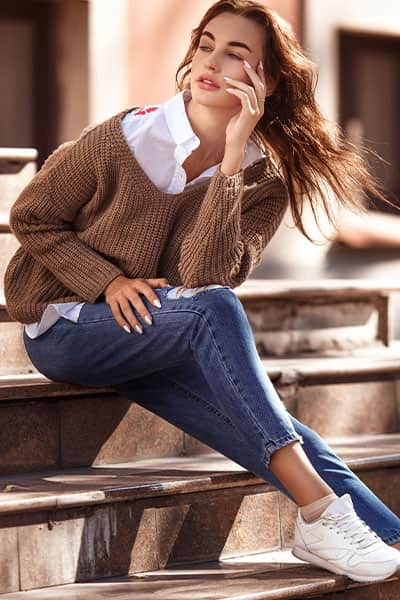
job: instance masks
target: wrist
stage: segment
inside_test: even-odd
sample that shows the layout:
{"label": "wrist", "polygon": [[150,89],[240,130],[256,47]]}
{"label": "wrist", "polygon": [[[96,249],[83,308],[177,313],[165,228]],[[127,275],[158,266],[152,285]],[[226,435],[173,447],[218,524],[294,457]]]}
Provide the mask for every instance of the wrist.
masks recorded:
{"label": "wrist", "polygon": [[220,171],[224,174],[228,176],[238,173],[242,168],[245,153],[244,148],[236,146],[226,146],[224,156],[220,166]]}
{"label": "wrist", "polygon": [[123,274],[119,274],[112,280],[108,283],[103,292],[104,296],[106,296],[106,295],[110,289],[115,283],[115,282],[120,280],[121,277],[125,277],[124,276]]}

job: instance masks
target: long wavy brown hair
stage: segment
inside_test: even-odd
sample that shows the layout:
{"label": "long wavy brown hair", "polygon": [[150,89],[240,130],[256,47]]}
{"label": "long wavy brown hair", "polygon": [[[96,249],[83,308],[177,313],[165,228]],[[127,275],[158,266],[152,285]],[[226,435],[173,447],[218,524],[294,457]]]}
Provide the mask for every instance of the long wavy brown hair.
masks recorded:
{"label": "long wavy brown hair", "polygon": [[[367,155],[371,154],[383,161],[379,155],[362,144],[355,145],[347,139],[340,126],[324,117],[317,106],[314,93],[317,82],[316,65],[304,53],[289,23],[272,10],[253,0],[219,0],[208,9],[197,27],[192,30],[190,46],[176,73],[177,92],[189,87],[188,79],[191,71],[190,64],[199,45],[202,32],[209,21],[221,13],[228,12],[250,19],[263,26],[265,31],[265,45],[263,55],[264,71],[277,83],[271,96],[266,97],[263,116],[258,122],[253,132],[267,149],[271,148],[277,157],[288,187],[291,211],[294,223],[308,240],[317,243],[306,233],[302,219],[304,199],[310,202],[315,221],[318,225],[317,206],[321,201],[329,222],[336,229],[336,217],[329,194],[333,191],[339,204],[359,214],[368,210],[368,196],[366,192],[394,206],[383,194],[379,183],[372,174],[367,163]],[[335,238],[324,235],[325,239],[331,240]]]}

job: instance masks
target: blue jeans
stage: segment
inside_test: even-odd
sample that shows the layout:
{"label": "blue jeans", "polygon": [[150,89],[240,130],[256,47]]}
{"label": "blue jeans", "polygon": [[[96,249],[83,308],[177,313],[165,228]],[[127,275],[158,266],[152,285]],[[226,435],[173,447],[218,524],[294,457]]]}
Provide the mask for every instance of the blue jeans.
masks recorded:
{"label": "blue jeans", "polygon": [[126,333],[116,321],[107,302],[87,303],[82,307],[77,323],[61,317],[49,330],[34,340],[23,334],[25,348],[37,369],[52,380],[94,387],[109,386],[231,459],[280,490],[294,502],[293,497],[268,467],[271,456],[275,450],[298,440],[315,469],[339,497],[348,491],[359,516],[389,545],[400,540],[400,520],[357,476],[317,433],[289,414],[266,373],[256,348],[253,334],[244,309],[238,297],[228,286],[193,288],[174,287],[154,288],[162,305],[160,309],[152,305],[145,296],[140,295],[153,319],[153,326],[146,325],[134,308],[135,315],[143,326],[144,334]]}

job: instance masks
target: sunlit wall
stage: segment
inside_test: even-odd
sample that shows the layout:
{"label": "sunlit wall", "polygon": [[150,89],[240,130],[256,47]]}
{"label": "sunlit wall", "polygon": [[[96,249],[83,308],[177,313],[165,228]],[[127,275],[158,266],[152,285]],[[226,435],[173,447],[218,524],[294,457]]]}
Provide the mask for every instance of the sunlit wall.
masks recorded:
{"label": "sunlit wall", "polygon": [[[175,93],[175,72],[189,45],[191,30],[197,25],[201,18],[213,1],[208,0],[128,0],[90,0],[89,6],[90,64],[90,121],[100,120],[126,107],[138,105],[162,102]],[[264,3],[269,7],[277,9],[281,15],[292,23],[296,32],[301,36],[301,0],[275,0]]]}

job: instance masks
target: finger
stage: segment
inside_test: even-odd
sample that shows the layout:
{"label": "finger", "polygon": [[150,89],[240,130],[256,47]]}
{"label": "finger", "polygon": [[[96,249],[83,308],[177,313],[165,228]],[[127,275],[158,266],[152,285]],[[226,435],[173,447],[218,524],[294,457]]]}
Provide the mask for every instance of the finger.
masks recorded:
{"label": "finger", "polygon": [[254,82],[259,86],[266,86],[266,79],[264,70],[261,64],[260,60],[254,68],[246,59],[243,59],[244,68],[247,74],[251,79]]}
{"label": "finger", "polygon": [[264,71],[261,66],[259,61],[256,67],[256,72],[248,61],[244,59],[243,62],[245,71],[252,81],[255,87],[257,99],[260,103],[260,101],[264,102],[265,97],[266,93],[266,83]]}
{"label": "finger", "polygon": [[149,278],[145,280],[153,287],[164,287],[170,285],[168,279],[166,278]]}
{"label": "finger", "polygon": [[128,333],[130,333],[130,327],[128,321],[126,321],[120,309],[118,302],[112,302],[110,303],[109,303],[112,313],[117,323]]}
{"label": "finger", "polygon": [[248,110],[252,116],[257,113],[258,108],[258,104],[256,109],[251,104],[249,96],[244,91],[236,89],[230,88],[226,88],[226,91],[233,94],[238,96],[242,103],[242,106]]}
{"label": "finger", "polygon": [[161,303],[158,296],[151,286],[148,284],[147,280],[145,281],[141,280],[140,282],[136,282],[136,287],[140,289],[140,292],[144,294],[152,304],[158,308],[162,307],[161,306]]}
{"label": "finger", "polygon": [[[224,79],[226,79],[229,83],[229,85],[237,85],[239,89],[243,90],[249,97],[250,98],[250,102],[254,109],[258,106],[259,101],[256,94],[254,87],[244,82],[230,78],[225,76]],[[225,89],[229,89],[231,88],[227,88]]]}
{"label": "finger", "polygon": [[[140,297],[134,290],[130,295],[123,298],[120,302],[120,306],[124,316],[128,321],[133,328],[139,333],[143,333],[142,323],[138,320],[136,315],[131,306],[133,306],[146,324],[151,326],[152,320],[151,316],[148,312]],[[146,319],[147,316],[148,322]]]}
{"label": "finger", "polygon": [[138,333],[143,333],[143,328],[141,324],[137,319],[135,315],[129,302],[129,298],[126,298],[119,300],[119,309],[123,319],[128,323],[128,326]]}

